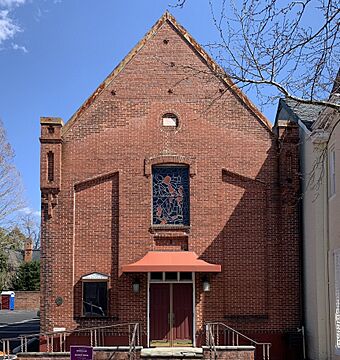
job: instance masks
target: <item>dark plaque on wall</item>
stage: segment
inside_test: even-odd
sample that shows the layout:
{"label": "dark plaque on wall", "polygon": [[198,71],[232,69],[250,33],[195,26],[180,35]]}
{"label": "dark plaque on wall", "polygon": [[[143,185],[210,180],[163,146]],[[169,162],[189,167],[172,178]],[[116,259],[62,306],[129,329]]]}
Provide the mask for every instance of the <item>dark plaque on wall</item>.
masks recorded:
{"label": "dark plaque on wall", "polygon": [[63,304],[63,298],[61,296],[57,296],[59,297],[56,297],[55,302],[57,306],[59,306]]}

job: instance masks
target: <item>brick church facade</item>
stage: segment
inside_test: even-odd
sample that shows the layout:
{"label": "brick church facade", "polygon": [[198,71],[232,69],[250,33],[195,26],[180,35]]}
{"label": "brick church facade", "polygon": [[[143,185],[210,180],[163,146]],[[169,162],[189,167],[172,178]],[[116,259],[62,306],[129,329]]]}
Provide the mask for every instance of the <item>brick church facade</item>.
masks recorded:
{"label": "brick church facade", "polygon": [[72,329],[137,321],[143,330],[143,346],[201,346],[204,342],[204,323],[218,320],[258,341],[272,342],[271,359],[294,359],[298,351],[298,329],[302,323],[300,296],[300,244],[298,206],[299,188],[297,153],[297,129],[289,123],[280,123],[274,130],[262,114],[226,76],[187,32],[170,14],[166,13],[98,88],[65,125],[60,118],[41,117],[42,270],[41,331],[51,331],[56,328]]}

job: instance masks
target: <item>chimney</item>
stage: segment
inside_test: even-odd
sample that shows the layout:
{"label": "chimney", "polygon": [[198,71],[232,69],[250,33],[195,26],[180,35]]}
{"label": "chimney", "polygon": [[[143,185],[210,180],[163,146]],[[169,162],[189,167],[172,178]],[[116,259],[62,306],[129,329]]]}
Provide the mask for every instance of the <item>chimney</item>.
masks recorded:
{"label": "chimney", "polygon": [[33,243],[31,239],[29,239],[25,242],[24,253],[24,262],[28,262],[32,261],[33,249]]}

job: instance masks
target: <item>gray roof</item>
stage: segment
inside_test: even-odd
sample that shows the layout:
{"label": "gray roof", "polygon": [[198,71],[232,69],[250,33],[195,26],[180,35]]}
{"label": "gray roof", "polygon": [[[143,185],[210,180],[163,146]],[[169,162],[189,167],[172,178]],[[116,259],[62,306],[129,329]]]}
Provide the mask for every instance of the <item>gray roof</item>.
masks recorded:
{"label": "gray roof", "polygon": [[309,104],[304,104],[296,101],[292,99],[286,99],[280,99],[280,103],[288,110],[293,117],[295,121],[301,120],[304,124],[310,130],[313,123],[317,118],[319,114],[325,107],[321,105]]}
{"label": "gray roof", "polygon": [[32,260],[40,260],[40,250],[33,250],[32,256]]}
{"label": "gray roof", "polygon": [[19,250],[9,250],[8,253],[8,261],[10,269],[10,271],[14,271],[19,267],[23,260],[23,252]]}
{"label": "gray roof", "polygon": [[[9,250],[8,253],[8,261],[11,269],[14,270],[20,266],[20,265],[24,260],[24,250]],[[40,250],[38,249],[32,251],[32,260],[40,260]]]}

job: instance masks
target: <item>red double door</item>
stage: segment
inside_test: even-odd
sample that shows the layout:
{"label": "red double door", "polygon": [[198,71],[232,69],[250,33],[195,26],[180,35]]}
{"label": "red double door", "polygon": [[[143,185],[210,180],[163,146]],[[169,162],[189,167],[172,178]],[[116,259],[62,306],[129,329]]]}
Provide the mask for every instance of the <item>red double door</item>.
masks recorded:
{"label": "red double door", "polygon": [[150,346],[192,346],[193,334],[193,288],[191,283],[177,283],[163,284],[150,284]]}

